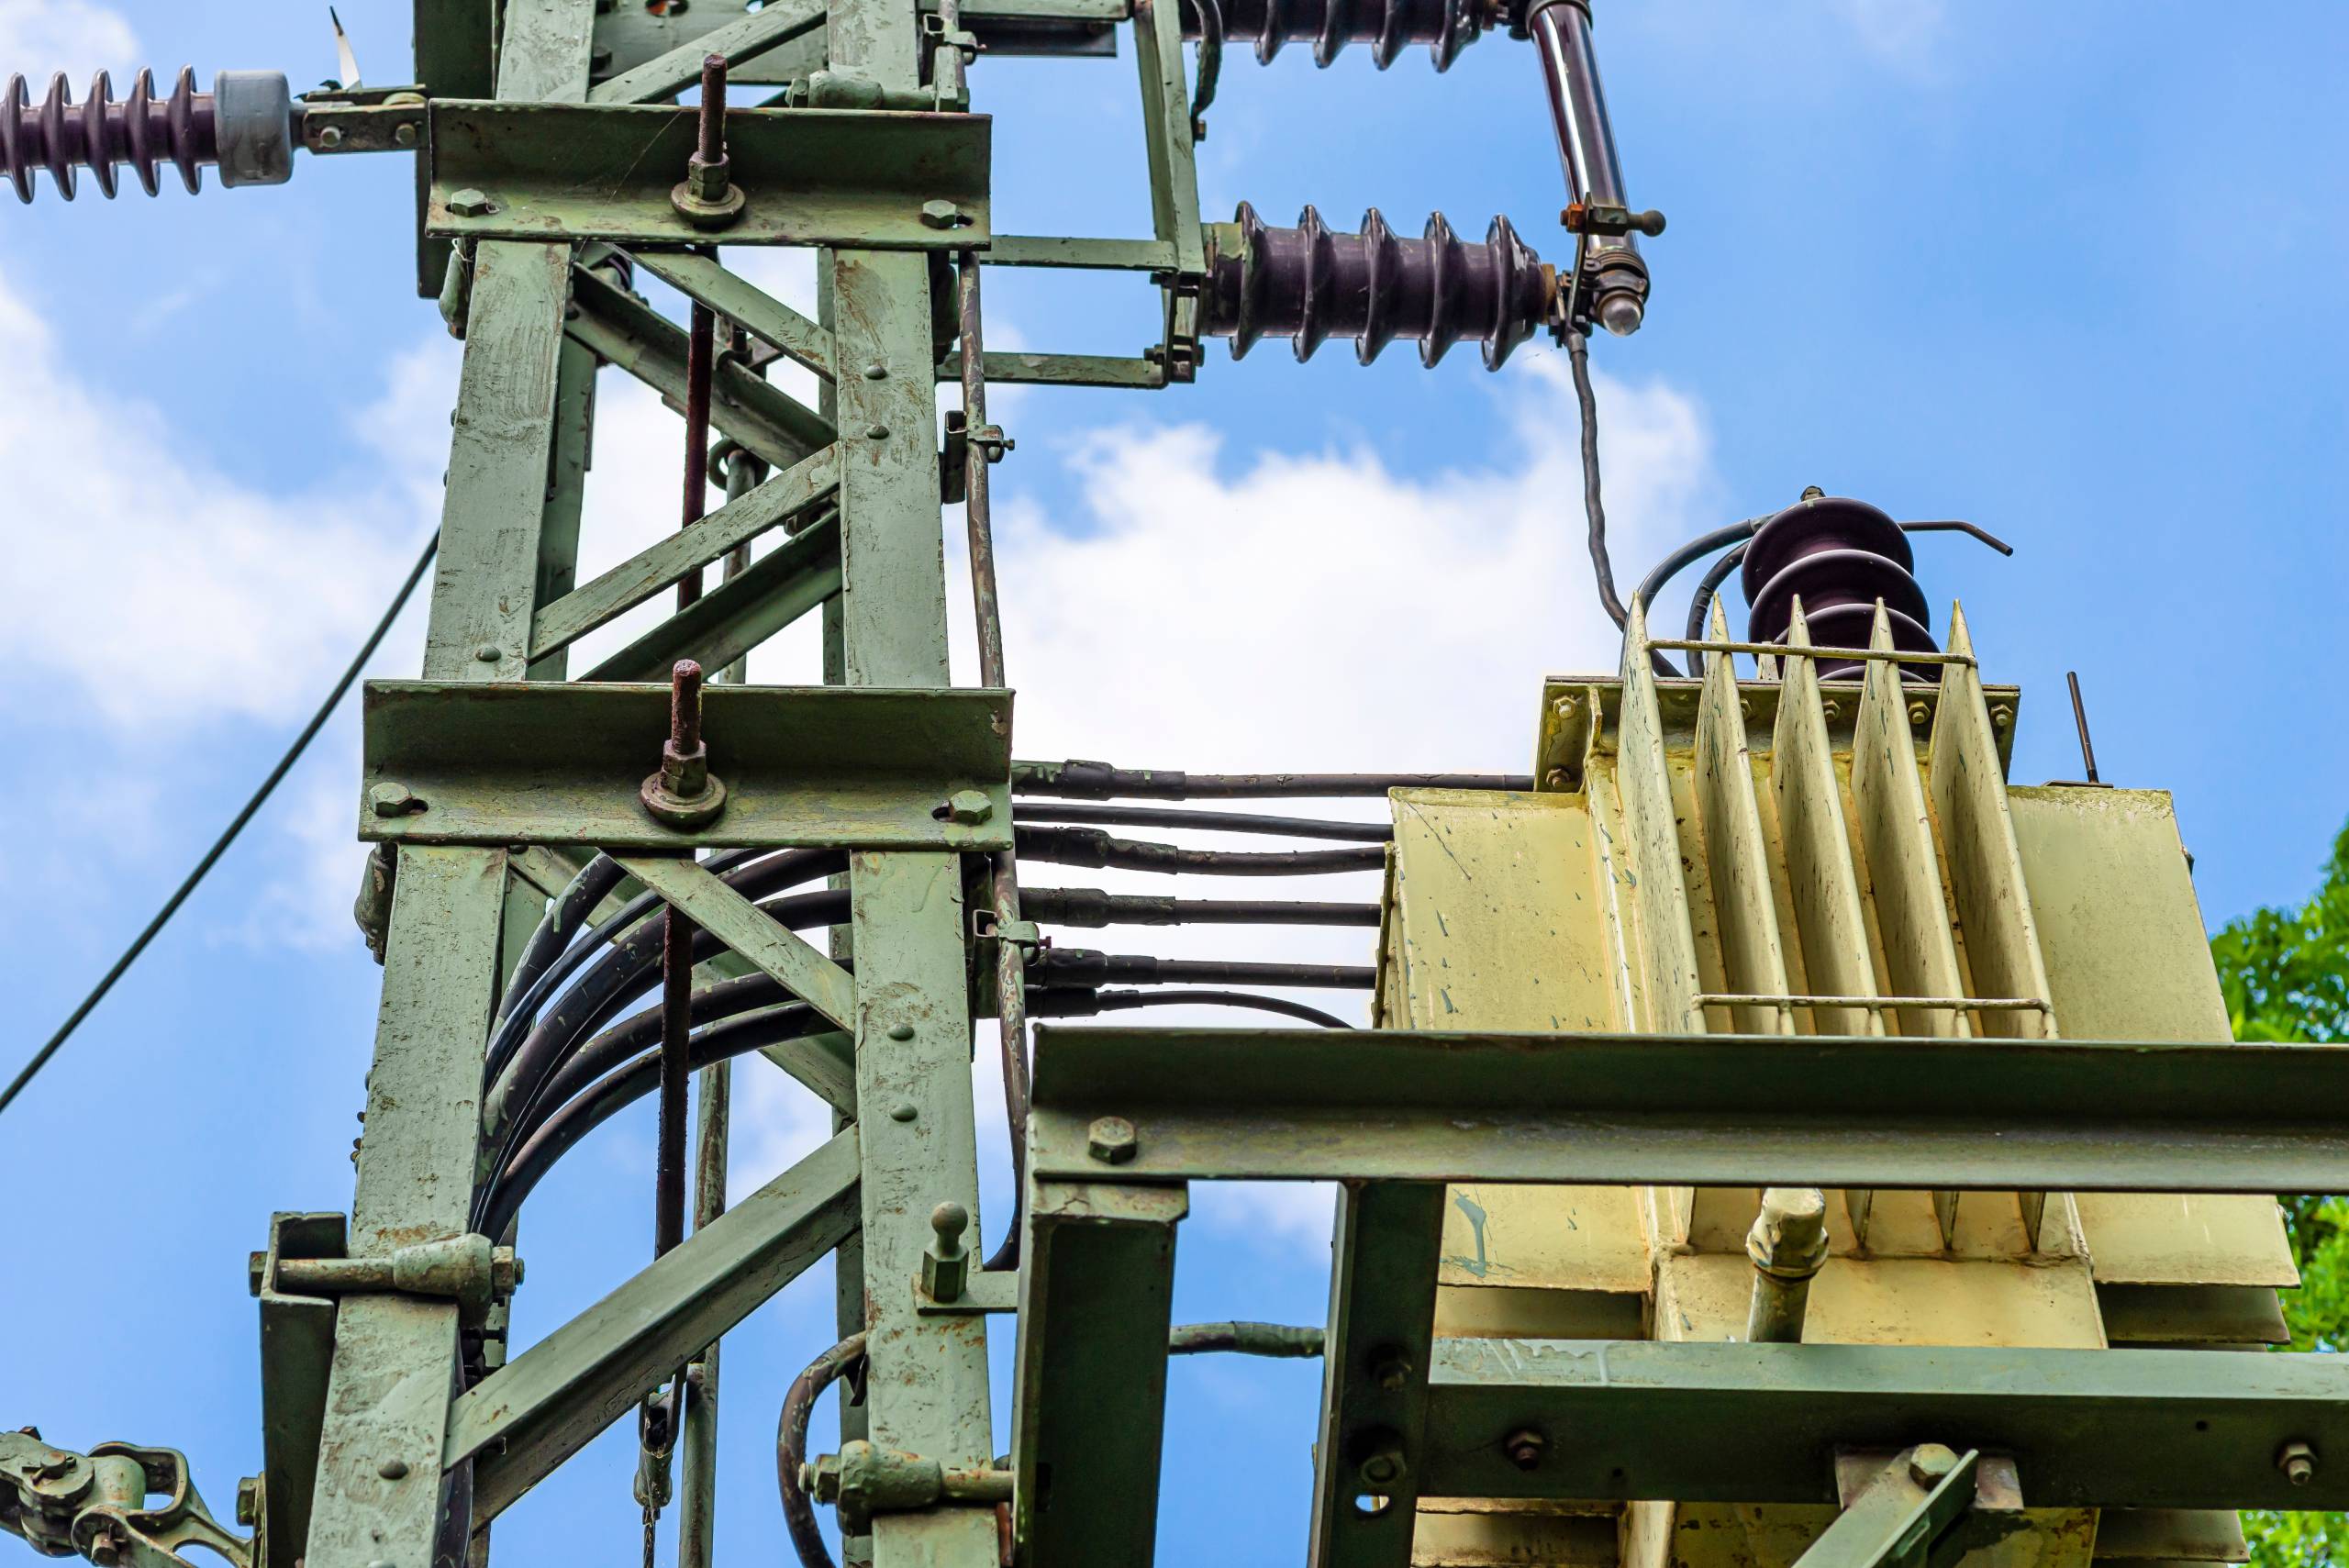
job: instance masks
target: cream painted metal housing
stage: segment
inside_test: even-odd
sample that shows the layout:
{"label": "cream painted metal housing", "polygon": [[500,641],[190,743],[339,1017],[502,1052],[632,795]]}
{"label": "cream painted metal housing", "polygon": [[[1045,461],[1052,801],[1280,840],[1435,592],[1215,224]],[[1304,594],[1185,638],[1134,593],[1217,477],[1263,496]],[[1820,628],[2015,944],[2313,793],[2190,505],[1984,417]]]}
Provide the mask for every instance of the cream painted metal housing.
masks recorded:
{"label": "cream painted metal housing", "polygon": [[[2006,783],[2019,692],[1984,684],[1962,610],[1930,684],[1904,677],[1881,612],[1859,681],[1822,683],[1798,605],[1786,650],[1742,680],[1718,605],[1699,680],[1657,679],[1636,609],[1618,679],[1553,679],[1543,692],[1534,794],[1398,790],[1375,1017],[1382,1028],[2225,1041],[2227,1024],[2168,797],[2154,792]],[[2110,1344],[2241,1344],[2281,1337],[2273,1289],[2296,1283],[2276,1205],[2262,1197],[2179,1194],[2076,1195],[1980,1191],[1954,1171],[1949,1190],[1831,1193],[1829,1260],[1811,1285],[1804,1338],[1813,1342],[2101,1349]],[[1461,1185],[1447,1191],[1435,1320],[1438,1337],[1734,1339],[1743,1334],[1753,1271],[1742,1245],[1760,1197],[1756,1190]],[[1792,1562],[1834,1516],[1831,1508],[1655,1503],[1518,1503],[1423,1498],[1414,1558],[1424,1568],[1555,1562],[1644,1568],[1761,1568]],[[2087,1568],[2092,1561],[2240,1559],[2243,1549],[2232,1516],[2030,1509],[2030,1527],[1987,1553],[1994,1568]]]}

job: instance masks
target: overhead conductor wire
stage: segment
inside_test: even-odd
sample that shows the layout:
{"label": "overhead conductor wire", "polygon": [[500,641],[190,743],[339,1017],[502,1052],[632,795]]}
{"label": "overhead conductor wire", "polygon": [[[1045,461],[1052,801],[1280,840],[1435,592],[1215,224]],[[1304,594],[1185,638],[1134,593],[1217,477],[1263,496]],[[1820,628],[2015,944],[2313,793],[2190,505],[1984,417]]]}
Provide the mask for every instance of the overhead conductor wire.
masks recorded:
{"label": "overhead conductor wire", "polygon": [[59,1029],[0,1093],[0,1113],[6,1109],[40,1070],[56,1055],[82,1021],[94,1010],[199,884],[294,766],[340,704],[399,616],[434,556],[439,540],[437,530],[428,542],[376,626],[286,751],[171,896]]}

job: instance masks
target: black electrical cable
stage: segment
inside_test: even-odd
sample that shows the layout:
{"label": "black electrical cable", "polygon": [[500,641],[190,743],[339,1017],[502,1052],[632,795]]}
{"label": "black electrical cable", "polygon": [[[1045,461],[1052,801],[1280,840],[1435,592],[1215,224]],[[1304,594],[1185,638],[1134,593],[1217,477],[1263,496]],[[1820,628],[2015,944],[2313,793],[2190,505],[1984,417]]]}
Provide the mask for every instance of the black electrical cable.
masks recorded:
{"label": "black electrical cable", "polygon": [[[514,1051],[535,1025],[544,1003],[575,973],[621,940],[622,933],[664,907],[658,895],[648,892],[636,896],[588,933],[586,939],[566,949],[521,998],[501,1006],[500,1022],[493,1033],[484,1059],[484,1083],[494,1084]],[[763,868],[798,851],[747,849],[729,851],[700,863],[739,891],[752,887],[772,891]],[[746,892],[745,896],[760,896],[760,892]]]}
{"label": "black electrical cable", "polygon": [[1307,851],[1241,851],[1190,849],[1166,843],[1119,839],[1101,830],[1083,827],[1015,826],[1016,851],[1020,859],[1093,868],[1112,868],[1162,873],[1236,875],[1297,875],[1385,869],[1385,847],[1369,845]]}
{"label": "black electrical cable", "polygon": [[1015,806],[1015,822],[1099,824],[1267,834],[1295,838],[1373,842],[1392,841],[1390,824],[1260,816],[1245,813],[1205,812],[1142,806],[1032,803]]}
{"label": "black electrical cable", "polygon": [[1069,1018],[1096,1016],[1100,1013],[1173,1006],[1214,1006],[1265,1011],[1334,1029],[1351,1029],[1354,1026],[1329,1013],[1286,998],[1219,989],[1174,989],[1146,992],[1097,991],[1076,988],[1038,988],[1030,996],[1043,999],[1035,1010],[1038,1017]]}
{"label": "black electrical cable", "polygon": [[1291,987],[1367,990],[1375,986],[1375,970],[1369,966],[1163,959],[1150,955],[1113,954],[1080,949],[1047,948],[1037,952],[1029,968],[1046,984],[1257,984]]}
{"label": "black electrical cable", "polygon": [[[487,1235],[502,1235],[537,1184],[561,1157],[614,1114],[658,1090],[661,1066],[657,1051],[644,1053],[604,1077],[548,1118],[528,1140],[512,1150],[501,1162],[492,1180],[484,1185],[472,1229]],[[830,1021],[803,1004],[790,1004],[715,1023],[691,1037],[687,1062],[693,1071],[787,1040],[830,1029]]]}
{"label": "black electrical cable", "polygon": [[1047,887],[1024,889],[1023,901],[1028,917],[1041,924],[1095,929],[1116,925],[1167,926],[1187,924],[1321,925],[1375,928],[1380,922],[1381,906],[1375,903],[1260,900],[1186,900],[1166,895],[1114,895],[1099,889]]}
{"label": "black electrical cable", "polygon": [[292,769],[360,675],[405,606],[437,550],[437,531],[426,545],[373,629],[283,756],[173,893],[86,996],[0,1094],[1,1113],[58,1051],[187,899]]}
{"label": "black electrical cable", "polygon": [[[516,1129],[543,1099],[546,1082],[571,1052],[614,1017],[657,973],[668,920],[656,917],[646,921],[607,951],[518,1046],[484,1103],[484,1137],[498,1143],[500,1162],[516,1148]],[[774,885],[830,875],[846,868],[845,851],[820,849],[790,851],[738,871],[731,879],[739,893],[767,892]],[[697,931],[693,948],[694,962],[703,962],[724,950],[712,934]],[[477,1215],[484,1200],[478,1195],[474,1205]],[[775,914],[776,905],[759,906]]]}
{"label": "black electrical cable", "polygon": [[785,1521],[802,1568],[835,1568],[820,1531],[813,1505],[800,1483],[813,1407],[824,1390],[863,1360],[865,1337],[857,1333],[830,1347],[793,1380],[779,1414],[776,1445],[778,1482]]}
{"label": "black electrical cable", "polygon": [[507,1003],[527,995],[562,952],[587,916],[619,883],[627,873],[607,855],[598,851],[551,903],[516,964],[500,1002],[500,1025]]}
{"label": "black electrical cable", "polygon": [[1198,774],[1173,769],[1125,769],[1104,762],[1073,759],[1061,762],[1015,761],[1011,767],[1014,795],[1105,800],[1117,797],[1176,800],[1193,798],[1328,798],[1383,796],[1395,788],[1418,788],[1531,792],[1535,784],[1531,775],[1468,773],[1301,773]]}

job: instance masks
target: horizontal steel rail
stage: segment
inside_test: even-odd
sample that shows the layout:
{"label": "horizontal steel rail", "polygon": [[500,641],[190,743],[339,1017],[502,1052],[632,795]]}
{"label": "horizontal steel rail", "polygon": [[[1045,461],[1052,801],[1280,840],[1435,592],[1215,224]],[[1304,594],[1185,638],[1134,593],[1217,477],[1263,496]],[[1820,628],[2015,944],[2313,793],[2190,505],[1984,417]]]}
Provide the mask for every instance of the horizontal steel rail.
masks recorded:
{"label": "horizontal steel rail", "polygon": [[[2076,1191],[2329,1192],[2349,1184],[2349,1048],[2320,1045],[2127,1043],[1895,1038],[1587,1035],[1055,1027],[1038,1030],[1033,1160],[1039,1174],[1118,1180],[1240,1179],[1462,1181]],[[1135,1134],[1114,1165],[1089,1151],[1089,1124],[1102,1116],[1124,1118]]]}
{"label": "horizontal steel rail", "polygon": [[[2277,1462],[2285,1444],[2305,1441],[2320,1457],[2349,1452],[2349,1362],[2340,1357],[2196,1350],[2091,1350],[1456,1339],[1437,1341],[1431,1371],[1422,1492],[1451,1496],[1834,1504],[1834,1449],[1898,1449],[1923,1440],[2011,1457],[2029,1507],[2339,1508],[2349,1505],[2349,1464],[2319,1465],[2312,1479],[2296,1485]],[[1511,1462],[1507,1439],[1529,1429],[1546,1436],[1533,1468]]]}

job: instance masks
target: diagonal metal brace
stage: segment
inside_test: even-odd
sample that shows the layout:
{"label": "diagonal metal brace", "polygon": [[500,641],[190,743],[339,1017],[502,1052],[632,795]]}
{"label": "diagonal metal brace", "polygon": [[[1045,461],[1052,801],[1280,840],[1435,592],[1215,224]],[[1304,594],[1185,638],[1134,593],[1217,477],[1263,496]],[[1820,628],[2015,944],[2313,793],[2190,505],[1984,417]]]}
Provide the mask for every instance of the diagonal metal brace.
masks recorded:
{"label": "diagonal metal brace", "polygon": [[495,1516],[629,1410],[646,1394],[852,1233],[859,1218],[859,1147],[852,1126],[596,1304],[468,1391],[451,1406],[443,1451],[444,1469],[473,1460],[473,1518],[476,1526]]}
{"label": "diagonal metal brace", "polygon": [[841,1028],[854,1030],[855,982],[849,973],[696,862],[681,856],[615,856],[623,867],[743,958]]}
{"label": "diagonal metal brace", "polygon": [[1919,1445],[1897,1454],[1798,1559],[1795,1568],[1946,1568],[1965,1553],[1968,1544],[1957,1526],[1974,1507],[1978,1451],[1970,1450],[1961,1455],[1938,1443]]}

